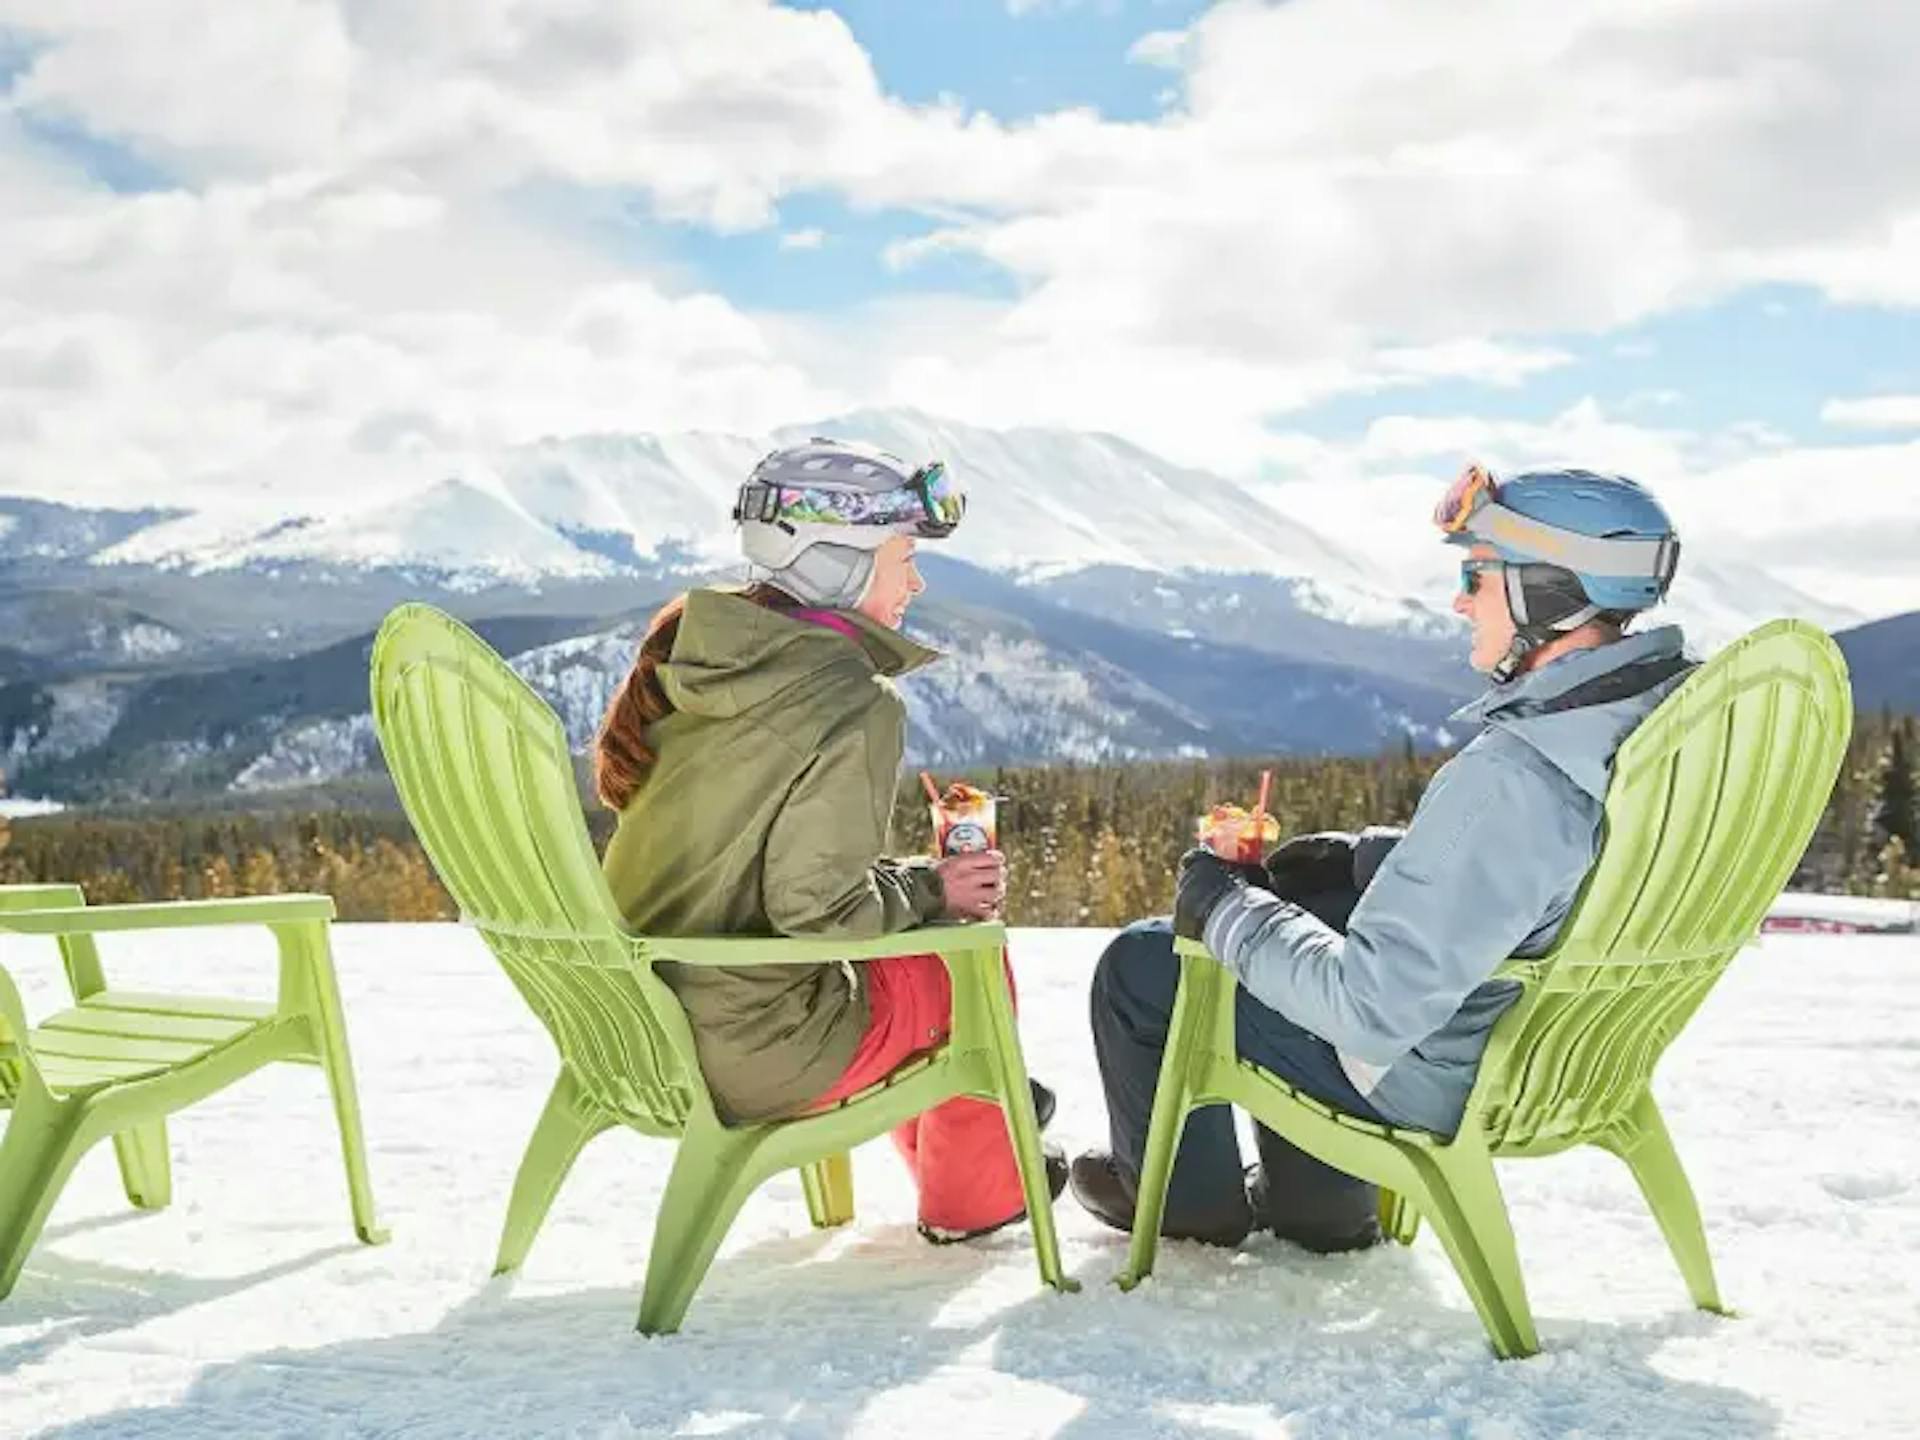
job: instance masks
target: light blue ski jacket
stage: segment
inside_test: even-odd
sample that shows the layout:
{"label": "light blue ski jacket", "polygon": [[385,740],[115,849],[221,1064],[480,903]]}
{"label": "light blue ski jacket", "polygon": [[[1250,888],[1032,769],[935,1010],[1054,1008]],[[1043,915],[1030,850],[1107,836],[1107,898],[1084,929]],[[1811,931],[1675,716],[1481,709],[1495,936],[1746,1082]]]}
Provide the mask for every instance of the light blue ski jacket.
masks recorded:
{"label": "light blue ski jacket", "polygon": [[1474,739],[1434,775],[1400,843],[1388,850],[1354,910],[1344,937],[1311,914],[1255,886],[1232,891],[1209,916],[1204,936],[1211,952],[1256,999],[1332,1044],[1356,1088],[1391,1122],[1449,1135],[1456,1131],[1493,1023],[1520,992],[1516,982],[1490,979],[1504,959],[1544,954],[1557,934],[1595,857],[1612,758],[1625,737],[1685,677],[1677,673],[1633,694],[1607,699],[1682,659],[1683,636],[1674,626],[1563,656],[1490,691],[1454,714],[1454,721],[1482,726]]}

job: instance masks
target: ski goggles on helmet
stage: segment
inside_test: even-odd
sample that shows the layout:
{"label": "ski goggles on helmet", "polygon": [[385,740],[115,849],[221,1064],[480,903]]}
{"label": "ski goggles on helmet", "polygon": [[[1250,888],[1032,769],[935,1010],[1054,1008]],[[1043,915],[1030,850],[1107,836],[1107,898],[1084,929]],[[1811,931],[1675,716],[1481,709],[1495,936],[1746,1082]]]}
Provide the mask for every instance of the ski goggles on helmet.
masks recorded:
{"label": "ski goggles on helmet", "polygon": [[[1477,465],[1469,465],[1448,489],[1434,509],[1434,521],[1452,543],[1482,542],[1500,548],[1505,558],[1519,557],[1588,576],[1646,578],[1656,583],[1663,594],[1677,567],[1679,544],[1676,536],[1595,536],[1554,525],[1515,510],[1501,501],[1502,489],[1492,473]],[[1463,567],[1462,588],[1469,594],[1468,575]]]}
{"label": "ski goggles on helmet", "polygon": [[732,514],[733,520],[796,525],[837,525],[888,527],[926,538],[942,538],[954,532],[966,511],[966,494],[940,461],[933,461],[917,470],[903,485],[888,490],[874,491],[827,483],[805,485],[748,483],[741,487]]}
{"label": "ski goggles on helmet", "polygon": [[1470,518],[1481,506],[1494,499],[1498,491],[1498,485],[1492,473],[1478,465],[1468,465],[1450,486],[1436,506],[1433,515],[1434,523],[1446,533],[1455,534],[1465,529]]}

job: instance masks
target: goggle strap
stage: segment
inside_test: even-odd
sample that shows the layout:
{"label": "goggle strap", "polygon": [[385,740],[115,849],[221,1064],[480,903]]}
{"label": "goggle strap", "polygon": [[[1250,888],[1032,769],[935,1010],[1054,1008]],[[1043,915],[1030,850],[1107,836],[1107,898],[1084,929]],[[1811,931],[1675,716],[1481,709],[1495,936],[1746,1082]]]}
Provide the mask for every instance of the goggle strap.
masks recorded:
{"label": "goggle strap", "polygon": [[1495,544],[1504,544],[1546,562],[1580,572],[1613,577],[1642,575],[1663,583],[1671,579],[1678,557],[1678,541],[1670,536],[1657,539],[1591,537],[1547,525],[1492,501],[1477,508],[1467,529],[1476,537]]}
{"label": "goggle strap", "polygon": [[[731,516],[735,521],[758,521],[762,523],[783,523],[783,491],[805,496],[810,489],[829,490],[844,490],[848,487],[825,485],[815,487],[748,482],[740,487]],[[912,496],[912,510],[902,507],[893,510],[877,509],[870,517],[842,522],[854,525],[894,526],[907,523],[930,523],[937,520],[930,510],[924,484],[917,475],[908,485],[891,492],[852,492],[861,495],[886,494]]]}

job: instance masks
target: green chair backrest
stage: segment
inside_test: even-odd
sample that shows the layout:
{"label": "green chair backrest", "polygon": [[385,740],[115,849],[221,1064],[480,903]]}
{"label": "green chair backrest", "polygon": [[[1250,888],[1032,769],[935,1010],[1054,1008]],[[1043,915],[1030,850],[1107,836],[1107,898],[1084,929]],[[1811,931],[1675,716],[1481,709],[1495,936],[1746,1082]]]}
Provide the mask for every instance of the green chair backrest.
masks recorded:
{"label": "green chair backrest", "polygon": [[1826,804],[1852,730],[1852,703],[1844,658],[1823,631],[1798,621],[1776,621],[1760,627],[1701,666],[1637,728],[1617,753],[1606,803],[1601,853],[1552,952],[1530,966],[1538,980],[1494,1032],[1471,1105],[1495,1153],[1548,1153],[1594,1140],[1622,1123],[1648,1083],[1655,1062],[1759,924],[1800,859]]}
{"label": "green chair backrest", "polygon": [[[23,1006],[18,991],[4,967],[0,967],[0,1110],[12,1107],[21,1082],[20,1071],[22,1066],[31,1063],[31,1055],[27,1048]],[[9,1014],[20,1017],[18,1035],[15,1025],[9,1021]]]}
{"label": "green chair backrest", "polygon": [[396,608],[378,632],[372,655],[372,707],[376,731],[403,805],[441,880],[552,1036],[588,1100],[613,1117],[653,1134],[678,1134],[704,1080],[686,1058],[694,1053],[683,1010],[637,950],[608,889],[582,815],[571,757],[562,725],[550,708],[485,642],[458,621],[427,605]]}

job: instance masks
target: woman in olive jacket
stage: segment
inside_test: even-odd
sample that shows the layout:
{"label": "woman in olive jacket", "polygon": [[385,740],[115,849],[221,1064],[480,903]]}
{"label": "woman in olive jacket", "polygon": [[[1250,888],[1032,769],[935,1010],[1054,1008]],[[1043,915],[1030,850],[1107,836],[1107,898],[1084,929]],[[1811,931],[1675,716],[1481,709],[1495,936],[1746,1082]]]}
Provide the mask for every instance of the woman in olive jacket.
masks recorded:
{"label": "woman in olive jacket", "polygon": [[[925,587],[913,561],[916,536],[941,537],[957,524],[965,503],[937,463],[912,472],[891,454],[821,439],[772,453],[756,467],[736,506],[745,552],[760,578],[743,589],[695,588],[654,616],[633,669],[614,697],[595,743],[596,789],[621,820],[603,862],[613,893],[633,928],[649,933],[877,937],[937,919],[981,919],[999,914],[1005,891],[1005,859],[998,850],[938,860],[889,858],[890,820],[905,736],[905,710],[891,679],[938,657],[899,632],[908,605]],[[846,1097],[946,1039],[952,1013],[948,972],[937,955],[867,962],[749,967],[659,966],[687,1011],[703,1071],[723,1119],[747,1121],[797,1113]],[[937,1242],[985,1234],[1024,1216],[1023,1192],[999,1107],[960,1097],[926,1112],[893,1133],[918,1186],[920,1231]],[[1048,1155],[1056,1195],[1064,1178],[1064,1157]]]}

